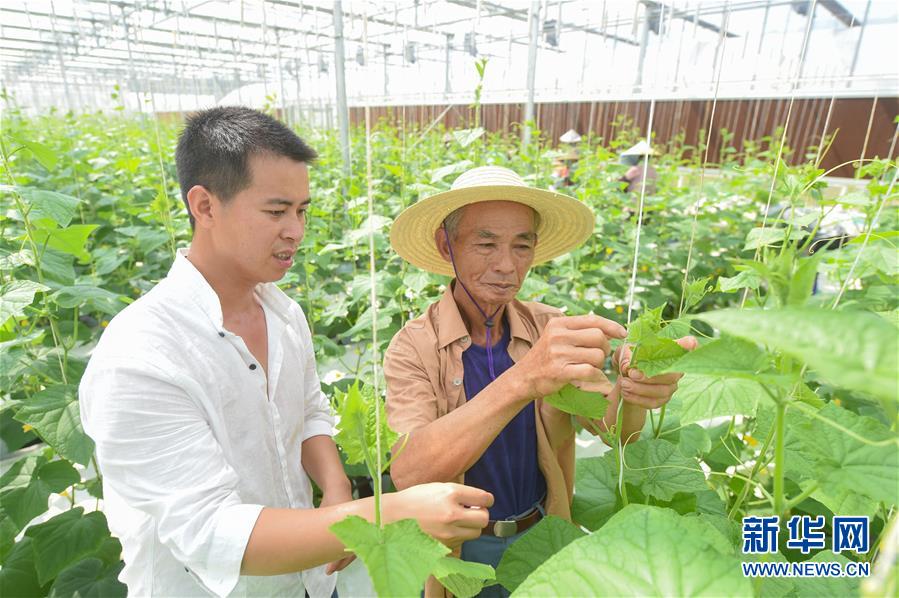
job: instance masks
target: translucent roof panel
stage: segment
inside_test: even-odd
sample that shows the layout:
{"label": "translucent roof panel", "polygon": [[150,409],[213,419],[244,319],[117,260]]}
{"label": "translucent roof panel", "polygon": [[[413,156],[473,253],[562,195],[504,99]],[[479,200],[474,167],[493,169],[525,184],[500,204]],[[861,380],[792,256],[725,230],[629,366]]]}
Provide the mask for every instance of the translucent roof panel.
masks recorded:
{"label": "translucent roof panel", "polygon": [[[879,0],[544,0],[533,2],[514,0],[349,0],[342,2],[343,42],[349,103],[376,105],[469,102],[479,81],[474,61],[485,58],[484,102],[523,102],[526,95],[531,16],[537,19],[535,95],[538,101],[600,99],[783,96],[789,95],[896,96],[899,83],[894,57],[899,54],[898,4]],[[151,1],[125,0],[0,0],[0,53],[3,87],[26,109],[64,108],[87,109],[121,106],[130,110],[181,111],[217,103],[273,103],[283,106],[332,103],[336,96],[335,3],[328,0],[173,0]]]}

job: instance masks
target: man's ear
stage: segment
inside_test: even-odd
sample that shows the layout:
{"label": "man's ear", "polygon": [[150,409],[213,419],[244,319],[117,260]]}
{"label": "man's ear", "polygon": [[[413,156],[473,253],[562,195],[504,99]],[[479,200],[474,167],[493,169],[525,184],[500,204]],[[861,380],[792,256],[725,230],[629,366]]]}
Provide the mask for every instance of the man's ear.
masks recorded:
{"label": "man's ear", "polygon": [[214,208],[217,201],[208,189],[200,185],[195,185],[187,192],[187,199],[191,214],[196,222],[196,227],[201,228],[210,228],[214,221]]}
{"label": "man's ear", "polygon": [[437,249],[440,254],[447,262],[451,262],[448,244],[447,231],[442,227],[440,227],[435,230],[434,237]]}

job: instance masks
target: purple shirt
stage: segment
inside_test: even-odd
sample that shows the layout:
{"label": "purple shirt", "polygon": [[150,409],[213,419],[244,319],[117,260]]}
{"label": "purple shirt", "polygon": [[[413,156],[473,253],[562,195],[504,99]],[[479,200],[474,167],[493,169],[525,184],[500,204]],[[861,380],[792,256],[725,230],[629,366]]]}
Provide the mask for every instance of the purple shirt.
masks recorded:
{"label": "purple shirt", "polygon": [[[503,519],[518,515],[528,510],[544,496],[546,489],[544,477],[538,466],[536,428],[534,403],[530,402],[506,426],[489,446],[485,452],[465,474],[465,484],[492,492],[495,502],[490,511],[490,519]],[[462,353],[464,371],[463,382],[467,400],[471,400],[492,381],[489,373],[486,347],[473,344]],[[493,348],[494,370],[497,378],[514,364],[508,351],[510,337],[510,327],[504,320],[504,335]]]}

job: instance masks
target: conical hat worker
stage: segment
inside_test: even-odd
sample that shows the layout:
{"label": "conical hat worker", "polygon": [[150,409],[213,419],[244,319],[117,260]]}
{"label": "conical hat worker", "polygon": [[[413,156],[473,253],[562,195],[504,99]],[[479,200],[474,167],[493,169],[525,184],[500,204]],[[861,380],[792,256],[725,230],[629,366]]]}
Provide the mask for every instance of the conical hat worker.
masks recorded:
{"label": "conical hat worker", "polygon": [[[451,278],[444,295],[394,336],[385,355],[384,371],[387,383],[387,410],[390,426],[409,437],[390,469],[398,489],[428,481],[460,481],[492,492],[495,503],[489,510],[490,522],[479,539],[462,544],[461,558],[497,566],[507,546],[548,513],[570,520],[574,474],[574,428],[570,417],[542,400],[569,383],[604,395],[609,402],[605,415],[594,423],[602,431],[614,423],[620,391],[623,396],[623,438],[635,440],[644,423],[647,410],[667,403],[676,388],[678,373],[648,378],[636,369],[629,369],[630,351],[619,350],[615,364],[622,374],[614,384],[602,373],[613,339],[626,338],[625,327],[596,315],[564,316],[559,308],[515,298],[531,267],[576,249],[593,233],[595,219],[591,208],[572,197],[527,186],[518,174],[506,168],[487,166],[472,169],[457,177],[450,190],[422,199],[399,215],[391,230],[391,244],[397,253],[415,267]],[[484,595],[508,595],[501,586],[490,586]],[[696,345],[690,337],[678,341],[688,349]],[[440,589],[432,579],[427,594]]]}
{"label": "conical hat worker", "polygon": [[621,153],[621,163],[629,167],[620,182],[626,182],[625,192],[639,193],[644,192],[644,186],[643,181],[645,180],[645,194],[654,194],[656,190],[655,182],[657,177],[656,171],[649,163],[649,157],[656,153],[646,141],[641,141]]}

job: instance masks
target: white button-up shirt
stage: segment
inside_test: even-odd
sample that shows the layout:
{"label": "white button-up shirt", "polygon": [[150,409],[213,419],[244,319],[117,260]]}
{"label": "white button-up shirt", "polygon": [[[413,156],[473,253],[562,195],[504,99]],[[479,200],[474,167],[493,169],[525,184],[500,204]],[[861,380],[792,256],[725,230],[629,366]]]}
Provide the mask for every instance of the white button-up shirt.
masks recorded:
{"label": "white button-up shirt", "polygon": [[120,576],[132,596],[303,596],[305,588],[311,596],[331,596],[337,576],[325,576],[323,567],[295,574],[267,577],[240,576],[240,566],[248,540],[262,507],[312,509],[312,486],[301,464],[301,442],[315,435],[332,435],[334,421],[317,375],[309,328],[301,308],[273,284],[259,284],[254,293],[265,313],[268,341],[268,377],[240,337],[224,329],[220,299],[200,273],[180,251],[167,277],[112,320],[95,349],[80,386],[81,416],[85,431],[94,439],[103,480],[105,510],[111,530],[122,542],[125,567]]}

